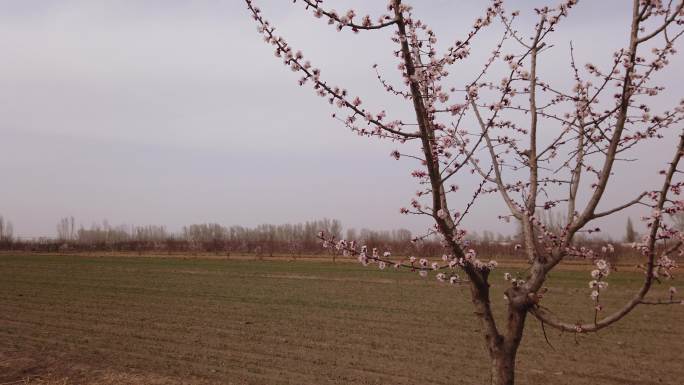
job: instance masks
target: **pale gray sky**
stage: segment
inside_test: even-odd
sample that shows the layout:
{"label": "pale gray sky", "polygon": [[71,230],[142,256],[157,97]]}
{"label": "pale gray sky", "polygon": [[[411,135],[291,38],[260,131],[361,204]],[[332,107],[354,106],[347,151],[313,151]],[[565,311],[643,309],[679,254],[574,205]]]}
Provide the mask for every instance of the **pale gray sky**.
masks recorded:
{"label": "pale gray sky", "polygon": [[[298,77],[273,56],[272,48],[263,43],[242,1],[115,0],[3,0],[0,4],[0,119],[0,213],[13,222],[18,236],[54,235],[58,218],[72,214],[84,226],[107,218],[111,224],[164,224],[173,230],[185,224],[201,222],[248,225],[295,222],[324,217],[339,218],[345,226],[387,229],[403,227],[420,232],[427,222],[398,214],[417,188],[409,174],[414,166],[388,157],[395,144],[358,138],[329,116],[333,109],[309,89],[296,86]],[[386,108],[397,116],[410,116],[410,106],[381,93],[371,67],[375,62],[391,74],[395,66],[387,32],[339,33],[291,1],[265,0],[257,2],[282,34],[316,64],[331,83],[343,85],[378,109]],[[552,38],[555,48],[542,64],[542,77],[568,85],[567,45],[573,39],[580,62],[606,63],[613,50],[626,44],[627,16],[623,1],[583,1]],[[433,26],[444,45],[462,37],[485,1],[414,0],[415,12]],[[641,183],[656,180],[648,165],[662,164],[661,142],[638,154],[646,161],[617,169],[616,177],[625,176],[609,192],[616,203],[647,187]],[[504,209],[491,199],[479,205],[469,223],[474,230],[509,231],[495,219]],[[470,80],[499,35],[495,30],[481,36],[471,60],[458,68],[457,79]],[[684,80],[682,61],[676,58],[663,80],[675,91],[660,98],[664,102],[680,99]],[[386,2],[328,0],[328,6],[340,10],[355,8],[362,13],[381,14]],[[520,27],[531,26],[531,9],[544,1],[509,1],[508,8],[524,11]],[[607,223],[615,235],[622,234],[625,216]],[[472,192],[465,188],[463,198]]]}

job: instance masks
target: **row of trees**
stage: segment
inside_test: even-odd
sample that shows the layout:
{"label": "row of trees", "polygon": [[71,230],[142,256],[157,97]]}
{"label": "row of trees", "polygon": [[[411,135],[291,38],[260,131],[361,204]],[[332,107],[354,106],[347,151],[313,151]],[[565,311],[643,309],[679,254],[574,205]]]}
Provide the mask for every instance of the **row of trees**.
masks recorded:
{"label": "row of trees", "polygon": [[[379,244],[409,244],[414,238],[413,234],[407,229],[377,231],[364,228],[359,230],[350,227],[344,231],[340,221],[335,219],[326,219],[296,224],[285,224],[281,225],[263,224],[252,229],[241,226],[228,227],[214,223],[195,224],[184,226],[179,234],[169,232],[165,226],[154,225],[138,226],[120,225],[112,227],[106,219],[100,224],[95,222],[88,230],[81,225],[76,229],[74,216],[62,217],[57,224],[57,241],[84,244],[94,244],[101,243],[108,244],[133,241],[148,242],[161,242],[171,239],[202,243],[240,239],[247,240],[269,240],[273,242],[300,243],[308,244],[317,243],[316,232],[323,230],[339,239],[361,240],[366,243]],[[515,235],[505,235],[486,230],[479,234],[475,231],[468,233],[468,239],[472,242],[487,244],[493,243],[504,244],[519,243],[522,239],[522,230],[519,224]],[[541,211],[537,214],[548,229],[561,229],[564,225],[561,213],[553,211]],[[14,238],[13,224],[0,215],[0,242],[11,242]],[[639,239],[639,234],[634,228],[633,222],[628,218],[623,242],[634,243]],[[684,229],[684,215],[672,215],[675,228]],[[611,238],[605,238],[604,242],[612,242]]]}
{"label": "row of trees", "polygon": [[[412,255],[420,257],[432,257],[441,255],[442,249],[437,235],[417,236],[407,229],[377,231],[369,229],[344,228],[338,219],[315,220],[294,224],[263,224],[255,227],[227,226],[215,223],[192,224],[184,227],[178,232],[169,231],[165,226],[153,225],[140,226],[120,225],[113,226],[106,220],[86,228],[81,225],[76,228],[76,219],[72,216],[60,218],[56,226],[57,238],[17,239],[12,238],[12,224],[0,218],[0,249],[48,252],[98,251],[188,253],[211,253],[229,256],[233,254],[280,255],[298,256],[320,254],[322,250],[317,234],[322,231],[337,240],[343,239],[354,240],[362,244],[387,250],[399,255]],[[491,231],[470,232],[465,238],[472,247],[477,247],[482,254],[511,258],[522,257],[513,246],[523,242],[522,231],[518,225],[517,234],[505,236]],[[540,213],[540,217],[550,229],[559,226],[559,217],[551,212]],[[605,244],[611,240],[595,237],[586,237],[581,242],[587,246]],[[634,254],[632,248],[615,245],[620,251],[613,254],[613,258]],[[638,236],[632,227],[631,234],[631,243]]]}
{"label": "row of trees", "polygon": [[324,231],[339,240],[345,237],[362,240],[366,243],[391,249],[403,253],[422,251],[428,253],[438,247],[433,239],[424,239],[418,246],[412,241],[414,237],[410,231],[405,229],[386,231],[377,231],[366,229],[344,229],[340,221],[336,219],[326,219],[308,221],[303,223],[274,225],[264,224],[255,227],[235,226],[226,226],[215,223],[192,224],[184,227],[178,232],[170,232],[165,226],[149,225],[145,226],[111,225],[108,221],[92,224],[88,229],[81,225],[77,228],[75,217],[69,216],[60,219],[56,226],[57,238],[15,239],[0,246],[5,249],[49,252],[58,251],[123,251],[146,252],[205,252],[229,255],[233,253],[265,255],[286,255],[299,256],[303,254],[321,254],[321,247],[316,235],[320,231]]}
{"label": "row of trees", "polygon": [[[166,227],[157,225],[135,226],[121,225],[113,226],[105,219],[101,224],[95,223],[88,230],[81,226],[75,231],[75,217],[62,217],[57,225],[57,239],[61,241],[75,241],[79,243],[114,243],[128,241],[160,242],[170,239],[179,239],[199,243],[209,243],[236,239],[253,240],[269,240],[273,242],[296,242],[309,244],[317,242],[316,232],[323,230],[337,239],[360,240],[365,243],[380,244],[407,244],[415,240],[412,232],[406,229],[379,230],[349,228],[344,230],[340,221],[335,219],[326,219],[296,224],[284,224],[280,225],[264,224],[251,228],[240,226],[232,226],[228,227],[215,223],[194,224],[183,227],[180,233],[169,232]],[[496,232],[485,230],[480,233],[473,231],[468,233],[467,237],[470,241],[485,244],[493,243],[506,244],[518,243],[522,241],[522,229],[519,223],[514,235],[506,235]],[[556,211],[539,211],[538,216],[548,229],[559,230],[564,226],[563,215]],[[621,242],[631,243],[636,242],[640,236],[634,228],[632,220],[627,218],[625,234]],[[0,215],[0,239],[12,239],[12,222],[7,222],[4,226],[5,235],[3,238],[3,219]],[[684,215],[671,215],[674,226],[684,231]],[[589,239],[583,236],[582,242],[620,242],[609,237]]]}

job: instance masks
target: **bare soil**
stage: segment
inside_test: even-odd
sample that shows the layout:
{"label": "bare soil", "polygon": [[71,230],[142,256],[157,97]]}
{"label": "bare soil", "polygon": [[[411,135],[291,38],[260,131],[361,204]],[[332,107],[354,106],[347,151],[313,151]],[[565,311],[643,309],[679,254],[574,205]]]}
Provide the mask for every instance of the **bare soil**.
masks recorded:
{"label": "bare soil", "polygon": [[[403,271],[381,271],[352,264],[323,261],[299,261],[214,258],[2,255],[0,259],[0,384],[470,384],[487,383],[488,363],[477,321],[470,306],[467,288],[450,286]],[[590,336],[561,333],[546,328],[548,344],[537,320],[529,319],[518,361],[518,384],[682,384],[684,348],[684,306],[642,307],[612,328]],[[593,306],[589,296],[589,265],[571,264],[552,275],[544,304],[570,321],[593,320]],[[622,269],[611,276],[605,304],[609,312],[633,293],[642,277],[632,269]],[[524,276],[524,264],[514,263],[500,268],[492,278],[493,302],[498,311],[503,308],[504,271]],[[657,286],[653,295],[663,296],[670,283]]]}

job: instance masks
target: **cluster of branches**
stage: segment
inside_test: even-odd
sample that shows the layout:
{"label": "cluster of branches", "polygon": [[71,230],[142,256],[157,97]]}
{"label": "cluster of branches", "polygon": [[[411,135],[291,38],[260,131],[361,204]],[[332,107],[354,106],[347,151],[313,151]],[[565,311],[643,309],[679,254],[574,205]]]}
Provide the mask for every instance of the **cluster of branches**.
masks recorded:
{"label": "cluster of branches", "polygon": [[[550,40],[579,1],[565,0],[556,5],[534,8],[535,24],[517,29],[518,11],[507,12],[501,0],[494,0],[473,23],[467,35],[438,51],[437,36],[426,22],[416,16],[412,7],[399,0],[389,0],[386,15],[359,18],[356,10],[340,13],[324,7],[324,0],[299,0],[303,6],[341,31],[391,30],[392,51],[397,61],[402,83],[394,84],[378,72],[381,86],[393,97],[403,98],[414,114],[412,122],[390,118],[382,108],[375,112],[345,88],[331,85],[301,51],[294,49],[265,17],[253,0],[244,0],[263,37],[287,67],[300,74],[299,85],[309,85],[343,113],[333,115],[359,136],[386,138],[405,145],[390,154],[393,158],[418,163],[410,172],[421,188],[401,213],[430,216],[443,245],[442,263],[414,259],[393,260],[390,251],[383,252],[353,240],[335,240],[324,232],[319,235],[325,246],[356,257],[365,265],[405,267],[426,277],[433,269],[436,279],[468,283],[474,308],[481,321],[485,344],[490,354],[492,384],[514,384],[515,358],[528,314],[559,330],[577,333],[595,332],[620,320],[641,303],[674,304],[680,302],[671,298],[656,300],[645,298],[653,284],[669,277],[676,264],[671,256],[682,251],[684,236],[666,218],[684,211],[684,200],[678,199],[683,183],[679,166],[684,149],[684,99],[668,107],[653,101],[666,87],[654,82],[654,76],[668,67],[677,42],[684,32],[684,1],[632,0],[630,18],[622,31],[628,43],[608,56],[608,64],[578,63],[571,43],[567,71],[573,85],[568,89],[544,80],[538,64],[559,48]],[[512,280],[504,293],[509,305],[498,323],[490,303],[490,273],[497,263],[480,259],[477,251],[469,245],[461,222],[478,198],[486,194],[497,198],[508,208],[498,218],[520,223],[523,238],[519,248],[529,263],[523,280]],[[605,257],[615,251],[613,245],[603,245],[599,250],[578,245],[579,234],[598,232],[597,219],[615,215],[632,206],[647,208],[642,219],[649,231],[633,246],[642,255],[643,285],[623,307],[606,314],[600,302],[608,274],[612,271]],[[583,258],[596,264],[589,281],[595,315],[591,321],[563,321],[540,303],[549,272],[567,258]],[[661,182],[643,189],[634,199],[613,205],[605,199],[606,188],[615,178],[616,163],[630,159],[643,142],[668,138],[669,162],[659,171]],[[453,67],[467,59],[481,31],[495,24],[501,25],[501,38],[469,80],[456,85],[449,75]],[[482,177],[469,200],[455,195],[465,171]],[[563,222],[555,228],[545,227],[538,210],[564,209]],[[492,70],[496,65],[506,69],[502,78]]]}

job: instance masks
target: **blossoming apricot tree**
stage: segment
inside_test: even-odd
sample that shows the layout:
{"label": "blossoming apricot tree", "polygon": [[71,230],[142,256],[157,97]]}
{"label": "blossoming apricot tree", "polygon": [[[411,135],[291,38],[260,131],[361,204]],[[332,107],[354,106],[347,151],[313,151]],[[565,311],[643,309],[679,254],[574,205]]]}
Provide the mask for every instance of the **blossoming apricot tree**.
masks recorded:
{"label": "blossoming apricot tree", "polygon": [[[554,328],[575,333],[595,332],[623,318],[640,304],[679,304],[672,287],[669,298],[655,299],[646,296],[655,280],[669,278],[676,264],[670,256],[682,249],[684,236],[668,223],[667,216],[684,211],[678,165],[684,152],[684,101],[668,109],[657,110],[651,100],[665,88],[654,83],[653,75],[665,69],[676,52],[674,45],[684,32],[684,1],[632,0],[630,23],[624,30],[629,45],[614,52],[607,68],[592,64],[578,65],[571,45],[570,64],[573,87],[567,91],[541,79],[537,63],[550,48],[549,37],[570,14],[578,0],[566,0],[556,6],[535,9],[538,20],[527,37],[516,28],[517,12],[506,12],[501,0],[492,1],[464,38],[438,53],[436,36],[426,23],[415,17],[413,8],[399,0],[389,0],[388,13],[375,18],[358,16],[354,9],[343,13],[323,8],[323,0],[299,0],[306,8],[341,31],[394,30],[392,40],[404,84],[395,86],[379,74],[381,84],[388,93],[404,98],[413,110],[415,121],[392,120],[384,111],[372,111],[356,96],[323,80],[322,73],[278,35],[252,0],[245,0],[260,32],[284,64],[300,74],[299,85],[311,85],[316,93],[347,113],[341,122],[360,136],[386,138],[400,143],[419,142],[420,152],[408,154],[396,150],[390,155],[397,159],[407,156],[420,161],[420,168],[411,172],[422,188],[401,213],[428,215],[434,220],[434,233],[442,237],[445,250],[440,263],[412,257],[395,261],[389,253],[357,244],[352,240],[336,240],[321,232],[324,245],[358,257],[360,263],[410,269],[425,277],[433,271],[439,281],[469,285],[475,312],[482,322],[484,338],[491,359],[491,384],[514,384],[516,353],[522,339],[526,316],[531,315]],[[530,265],[524,280],[505,273],[510,286],[506,289],[507,309],[503,322],[496,323],[490,301],[490,273],[498,264],[494,261],[484,261],[465,243],[461,221],[482,194],[496,194],[510,211],[500,219],[520,221],[524,241],[518,247]],[[612,268],[603,257],[613,250],[610,244],[597,251],[575,245],[577,233],[598,231],[593,222],[635,205],[649,206],[650,215],[644,218],[649,231],[635,246],[643,256],[644,284],[622,308],[606,316],[600,301]],[[642,192],[631,201],[602,211],[598,209],[620,156],[648,139],[678,137],[659,186]],[[589,259],[596,265],[588,279],[595,317],[590,323],[564,322],[540,303],[549,271],[568,257]],[[503,35],[472,81],[457,87],[450,86],[449,69],[469,56],[471,46],[481,31],[496,22],[502,24]],[[482,177],[471,199],[463,203],[462,213],[449,208],[458,187],[451,182],[465,171]],[[556,207],[565,209],[565,225],[558,231],[546,227],[537,213]],[[487,76],[495,63],[506,65],[507,75],[497,82]],[[465,129],[467,116],[475,123],[476,129]]]}

